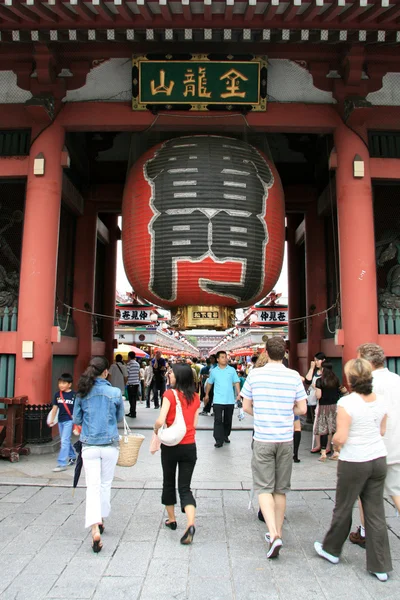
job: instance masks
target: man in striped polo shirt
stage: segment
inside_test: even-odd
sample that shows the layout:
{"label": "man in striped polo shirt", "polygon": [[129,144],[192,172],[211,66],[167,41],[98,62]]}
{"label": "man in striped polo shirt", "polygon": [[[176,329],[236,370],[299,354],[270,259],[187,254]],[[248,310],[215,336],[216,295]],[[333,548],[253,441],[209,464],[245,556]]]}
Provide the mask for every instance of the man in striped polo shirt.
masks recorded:
{"label": "man in striped polo shirt", "polygon": [[278,557],[282,542],[282,529],[286,506],[286,494],[290,489],[292,467],[293,449],[294,416],[304,415],[307,410],[307,396],[300,376],[296,371],[286,368],[282,363],[285,353],[285,343],[282,337],[276,336],[268,339],[266,346],[268,362],[264,367],[252,369],[241,391],[244,411],[254,416],[254,442],[252,462],[253,485],[259,496],[259,504],[269,531],[265,537],[268,544],[267,558]]}
{"label": "man in striped polo shirt", "polygon": [[127,367],[128,375],[127,386],[128,398],[130,406],[130,412],[126,416],[133,418],[136,418],[136,406],[138,398],[139,389],[140,381],[140,366],[136,359],[135,352],[132,351],[128,353],[128,359]]}

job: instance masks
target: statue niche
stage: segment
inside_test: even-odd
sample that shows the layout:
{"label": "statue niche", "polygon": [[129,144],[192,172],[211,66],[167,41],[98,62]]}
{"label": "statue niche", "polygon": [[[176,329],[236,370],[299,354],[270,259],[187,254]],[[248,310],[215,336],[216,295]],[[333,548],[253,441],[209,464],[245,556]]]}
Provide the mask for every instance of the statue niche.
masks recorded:
{"label": "statue niche", "polygon": [[[400,234],[397,232],[388,232],[381,241],[377,242],[376,248],[378,286],[378,300],[379,308],[396,310],[394,309],[400,309]],[[385,278],[385,287],[379,287],[379,283]]]}

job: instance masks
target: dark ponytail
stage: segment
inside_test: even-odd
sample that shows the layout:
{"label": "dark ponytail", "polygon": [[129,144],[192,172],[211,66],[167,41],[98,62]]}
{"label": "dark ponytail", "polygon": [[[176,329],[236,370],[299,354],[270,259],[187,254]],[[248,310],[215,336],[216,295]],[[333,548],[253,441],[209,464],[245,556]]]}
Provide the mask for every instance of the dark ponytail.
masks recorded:
{"label": "dark ponytail", "polygon": [[85,397],[91,390],[94,384],[96,378],[100,376],[104,371],[109,368],[109,362],[105,357],[101,356],[96,356],[91,359],[88,367],[85,371],[81,376],[78,382],[77,392],[81,397]]}

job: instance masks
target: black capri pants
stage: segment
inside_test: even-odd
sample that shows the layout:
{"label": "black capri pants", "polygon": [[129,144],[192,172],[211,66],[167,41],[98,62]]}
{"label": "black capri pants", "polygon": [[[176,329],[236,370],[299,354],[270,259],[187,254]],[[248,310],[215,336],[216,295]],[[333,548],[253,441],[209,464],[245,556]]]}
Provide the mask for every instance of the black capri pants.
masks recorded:
{"label": "black capri pants", "polygon": [[196,443],[191,444],[181,444],[174,446],[167,446],[161,443],[161,460],[163,471],[163,479],[162,504],[169,506],[176,504],[176,471],[178,466],[178,490],[180,498],[182,512],[184,512],[185,506],[190,505],[196,506],[196,502],[191,490],[191,480],[197,458],[197,454]]}

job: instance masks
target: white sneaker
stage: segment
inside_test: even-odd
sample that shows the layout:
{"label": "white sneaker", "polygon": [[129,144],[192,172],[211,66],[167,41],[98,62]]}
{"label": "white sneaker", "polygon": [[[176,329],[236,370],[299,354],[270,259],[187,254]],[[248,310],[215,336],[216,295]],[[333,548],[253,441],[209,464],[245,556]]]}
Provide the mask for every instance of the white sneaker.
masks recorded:
{"label": "white sneaker", "polygon": [[323,550],[322,543],[318,542],[315,542],[314,545],[315,550],[319,556],[320,556],[327,560],[333,564],[335,564],[339,563],[339,557],[336,557],[330,554]]}
{"label": "white sneaker", "polygon": [[278,557],[280,550],[282,546],[282,542],[281,538],[277,537],[272,541],[270,541],[270,545],[267,554],[267,558],[274,558]]}
{"label": "white sneaker", "polygon": [[53,472],[60,472],[65,471],[67,470],[67,466],[58,466],[52,469]]}
{"label": "white sneaker", "polygon": [[375,575],[379,581],[384,582],[386,582],[388,579],[388,575],[387,573],[383,573],[371,572],[371,574]]}
{"label": "white sneaker", "polygon": [[271,541],[270,534],[269,532],[266,532],[265,536],[265,540],[269,545]]}

